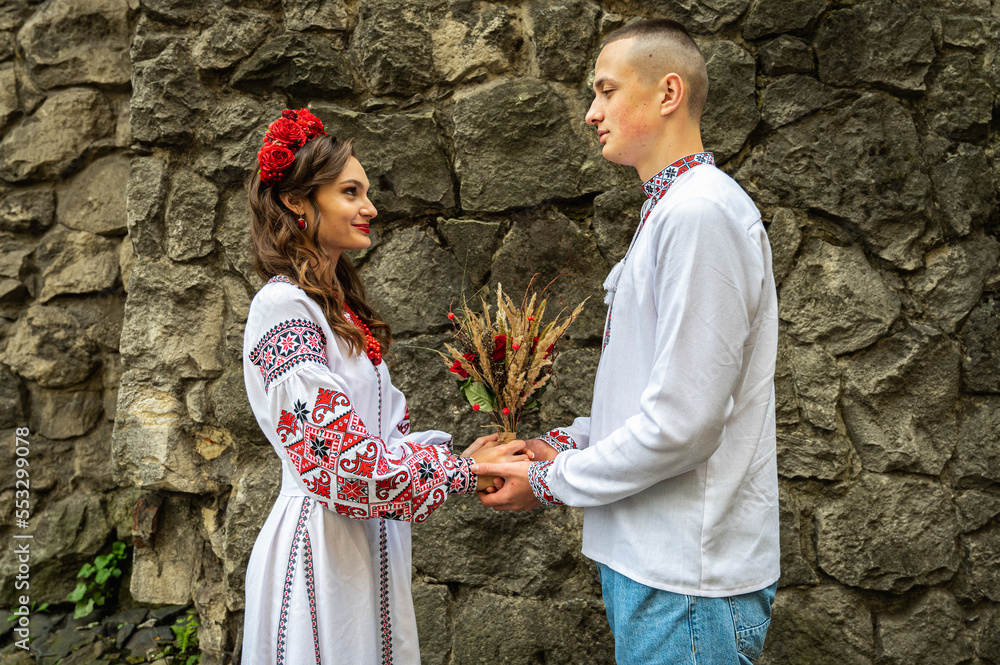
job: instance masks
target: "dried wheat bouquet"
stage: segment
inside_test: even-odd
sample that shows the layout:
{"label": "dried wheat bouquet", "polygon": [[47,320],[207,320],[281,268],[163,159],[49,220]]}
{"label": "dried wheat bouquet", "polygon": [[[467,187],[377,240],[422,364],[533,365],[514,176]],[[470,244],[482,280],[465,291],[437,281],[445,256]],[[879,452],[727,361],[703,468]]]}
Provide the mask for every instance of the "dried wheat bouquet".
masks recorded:
{"label": "dried wheat bouquet", "polygon": [[518,305],[497,284],[495,316],[491,317],[489,306],[483,299],[481,313],[476,313],[464,302],[459,314],[449,312],[448,317],[452,320],[455,345],[445,344],[448,354],[442,353],[449,370],[459,377],[458,384],[460,391],[473,410],[490,413],[500,434],[499,444],[515,439],[519,420],[525,411],[540,407],[539,399],[554,380],[553,363],[557,355],[557,343],[582,310],[586,299],[571,312],[565,309],[545,326],[541,326],[547,302],[532,291],[533,278]]}

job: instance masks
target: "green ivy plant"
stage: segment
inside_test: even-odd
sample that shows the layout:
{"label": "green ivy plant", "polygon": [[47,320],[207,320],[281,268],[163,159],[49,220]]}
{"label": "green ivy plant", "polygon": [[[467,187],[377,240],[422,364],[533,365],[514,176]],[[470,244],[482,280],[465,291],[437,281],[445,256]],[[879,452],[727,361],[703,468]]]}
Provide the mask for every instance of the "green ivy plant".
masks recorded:
{"label": "green ivy plant", "polygon": [[170,658],[170,662],[182,665],[196,665],[200,662],[201,654],[198,650],[198,643],[197,630],[199,625],[196,613],[177,618],[175,624],[170,627],[175,637],[173,645],[165,645],[159,657]]}
{"label": "green ivy plant", "polygon": [[[37,605],[37,601],[32,601],[29,611],[29,614],[40,613],[38,612],[50,613],[49,607],[49,603],[45,602],[40,605]],[[20,616],[13,613],[17,606],[11,608],[11,613],[7,618],[7,622],[13,622],[18,620]]]}
{"label": "green ivy plant", "polygon": [[88,615],[93,611],[95,606],[103,606],[107,600],[109,583],[113,580],[120,578],[123,571],[119,566],[120,562],[126,559],[126,544],[117,540],[113,545],[111,553],[97,556],[93,564],[84,564],[77,576],[78,582],[76,588],[65,599],[75,603],[74,618],[78,619]]}

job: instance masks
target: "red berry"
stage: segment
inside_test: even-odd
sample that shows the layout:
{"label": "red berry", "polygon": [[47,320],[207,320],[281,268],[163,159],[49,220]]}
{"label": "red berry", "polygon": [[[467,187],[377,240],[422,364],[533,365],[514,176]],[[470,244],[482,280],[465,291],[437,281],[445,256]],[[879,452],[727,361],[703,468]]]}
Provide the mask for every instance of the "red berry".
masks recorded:
{"label": "red berry", "polygon": [[519,350],[520,346],[518,343],[513,343],[512,345],[512,349],[515,351]]}
{"label": "red berry", "polygon": [[473,410],[476,411],[480,410],[480,405],[478,404],[473,404],[472,407]]}
{"label": "red berry", "polygon": [[508,408],[503,408],[502,413],[504,415],[508,415],[510,412]]}
{"label": "red berry", "polygon": [[531,316],[529,316],[527,320],[530,322],[533,322],[535,319],[535,317]]}
{"label": "red berry", "polygon": [[447,314],[449,320],[453,320],[455,319],[455,315],[453,312],[449,312],[448,315]]}

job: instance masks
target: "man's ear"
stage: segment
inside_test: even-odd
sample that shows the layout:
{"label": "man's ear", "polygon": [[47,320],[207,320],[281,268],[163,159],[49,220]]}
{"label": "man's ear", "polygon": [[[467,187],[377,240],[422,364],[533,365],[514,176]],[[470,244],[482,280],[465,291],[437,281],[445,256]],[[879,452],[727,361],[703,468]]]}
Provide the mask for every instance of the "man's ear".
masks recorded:
{"label": "man's ear", "polygon": [[667,74],[659,81],[658,86],[660,93],[660,110],[661,116],[666,116],[676,111],[686,99],[687,91],[683,80],[679,74],[671,72]]}

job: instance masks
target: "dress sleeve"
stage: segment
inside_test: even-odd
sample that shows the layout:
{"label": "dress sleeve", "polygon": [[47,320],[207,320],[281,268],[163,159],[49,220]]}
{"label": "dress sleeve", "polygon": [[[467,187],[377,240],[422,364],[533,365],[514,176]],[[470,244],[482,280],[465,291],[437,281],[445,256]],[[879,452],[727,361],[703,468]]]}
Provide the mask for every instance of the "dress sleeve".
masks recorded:
{"label": "dress sleeve", "polygon": [[258,421],[270,423],[274,430],[268,433],[284,462],[288,464],[299,487],[326,507],[353,519],[383,518],[422,523],[452,493],[474,493],[477,479],[470,469],[473,460],[452,454],[449,447],[426,442],[404,441],[391,447],[369,431],[352,404],[351,389],[343,377],[331,370],[326,359],[326,341],[322,328],[314,322],[307,307],[295,312],[296,316],[288,317],[289,304],[285,302],[279,317],[285,318],[271,326],[260,326],[264,331],[244,360],[256,366],[264,387],[262,399],[250,406],[267,411],[258,415]]}
{"label": "dress sleeve", "polygon": [[392,423],[388,431],[387,444],[388,442],[390,450],[401,444],[406,445],[430,445],[440,449],[446,454],[450,454],[452,450],[452,437],[445,432],[436,430],[418,431],[411,431],[408,404],[402,392],[390,383],[387,393],[387,400],[389,407],[389,422]]}

